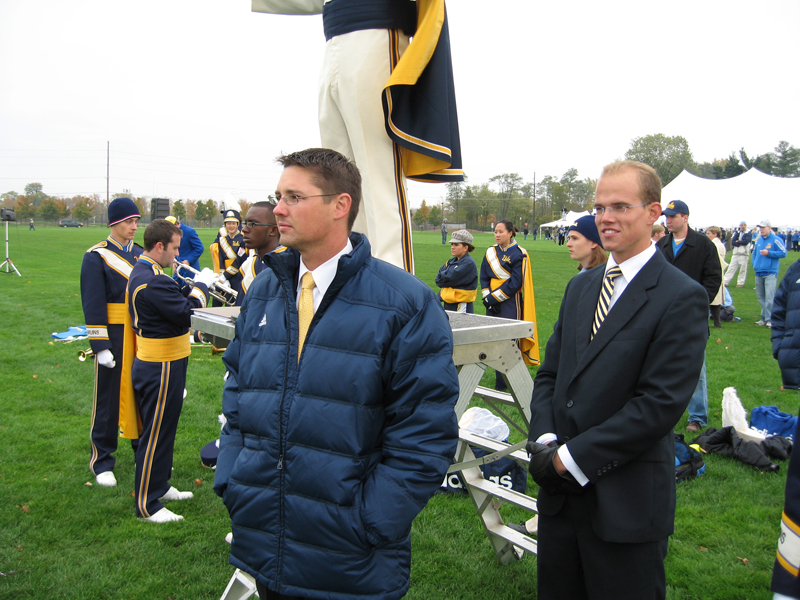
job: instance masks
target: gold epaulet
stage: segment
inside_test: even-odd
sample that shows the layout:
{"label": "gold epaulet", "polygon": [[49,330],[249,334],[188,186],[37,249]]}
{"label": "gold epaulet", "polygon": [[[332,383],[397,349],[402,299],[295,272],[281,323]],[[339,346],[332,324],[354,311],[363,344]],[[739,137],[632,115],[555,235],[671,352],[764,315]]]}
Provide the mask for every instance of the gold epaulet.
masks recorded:
{"label": "gold epaulet", "polygon": [[107,240],[104,240],[96,244],[88,249],[87,252],[91,252],[99,248],[103,248],[107,247]]}
{"label": "gold epaulet", "polygon": [[272,251],[272,253],[279,253],[283,252],[288,249],[287,248],[286,246],[279,246]]}

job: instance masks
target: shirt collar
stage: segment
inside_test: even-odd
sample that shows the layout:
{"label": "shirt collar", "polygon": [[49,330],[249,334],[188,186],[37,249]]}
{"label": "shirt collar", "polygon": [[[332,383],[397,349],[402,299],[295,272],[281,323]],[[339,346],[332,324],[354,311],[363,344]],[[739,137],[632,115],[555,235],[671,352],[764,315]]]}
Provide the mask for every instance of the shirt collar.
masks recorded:
{"label": "shirt collar", "polygon": [[[352,252],[353,247],[351,242],[348,237],[345,247],[334,256],[311,272],[314,280],[315,286],[314,296],[315,298],[315,310],[318,303],[317,298],[321,299],[325,294],[335,277],[338,269],[338,261],[341,256]],[[303,274],[310,271],[305,265],[301,257],[298,275],[298,281],[296,291],[299,296]]]}
{"label": "shirt collar", "polygon": [[622,274],[629,283],[632,280],[656,252],[656,245],[651,241],[650,245],[644,250],[638,254],[619,264],[617,264],[612,254],[609,254],[608,260],[606,264],[606,273],[614,266],[619,266]]}

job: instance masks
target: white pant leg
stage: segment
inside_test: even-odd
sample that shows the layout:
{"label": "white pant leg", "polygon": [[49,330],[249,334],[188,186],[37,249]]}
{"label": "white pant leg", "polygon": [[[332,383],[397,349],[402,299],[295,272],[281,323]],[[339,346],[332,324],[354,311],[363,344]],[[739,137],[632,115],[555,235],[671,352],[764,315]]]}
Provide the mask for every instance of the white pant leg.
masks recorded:
{"label": "white pant leg", "polygon": [[[364,30],[338,36],[327,42],[319,93],[319,121],[322,146],[336,150],[355,161],[362,176],[362,204],[353,229],[366,234],[372,247],[372,255],[413,273],[413,257],[406,185],[398,150],[387,134],[381,99],[382,89],[391,74],[389,30]],[[408,37],[400,33],[400,55],[408,46]]]}
{"label": "white pant leg", "polygon": [[738,270],[737,285],[742,286],[745,280],[748,262],[749,262],[749,256],[745,254],[732,254],[731,261],[725,273],[724,281],[726,288]]}

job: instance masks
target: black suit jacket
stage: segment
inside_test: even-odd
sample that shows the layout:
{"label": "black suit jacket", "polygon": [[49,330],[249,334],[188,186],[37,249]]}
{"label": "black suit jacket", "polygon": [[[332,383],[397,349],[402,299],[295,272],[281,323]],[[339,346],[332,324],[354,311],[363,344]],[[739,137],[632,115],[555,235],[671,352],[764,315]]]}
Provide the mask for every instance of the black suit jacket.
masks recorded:
{"label": "black suit jacket", "polygon": [[710,239],[688,227],[687,236],[676,258],[674,255],[672,245],[674,237],[672,233],[660,239],[657,244],[667,261],[685,273],[704,287],[708,293],[709,303],[715,298],[720,289],[722,281],[722,271],[716,247]]}
{"label": "black suit jacket", "polygon": [[[671,266],[657,250],[620,296],[591,342],[592,322],[605,271],[600,266],[572,279],[566,288],[554,332],[547,343],[545,359],[536,376],[531,405],[532,416],[529,439],[536,441],[543,433],[555,433],[590,481],[585,487],[594,531],[607,542],[649,542],[665,539],[674,531],[675,487],[673,428],[686,408],[697,383],[708,336],[708,298],[701,286]],[[540,493],[537,504],[542,515],[555,515],[561,508],[565,496]]]}

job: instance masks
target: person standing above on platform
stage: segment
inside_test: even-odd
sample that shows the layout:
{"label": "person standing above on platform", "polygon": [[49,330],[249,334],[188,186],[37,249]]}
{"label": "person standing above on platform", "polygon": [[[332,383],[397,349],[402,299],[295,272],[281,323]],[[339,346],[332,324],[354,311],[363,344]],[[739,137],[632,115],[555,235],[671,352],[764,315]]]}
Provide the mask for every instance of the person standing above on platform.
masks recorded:
{"label": "person standing above on platform", "polygon": [[142,429],[136,453],[135,500],[137,516],[149,522],[164,523],[184,519],[163,506],[163,502],[193,498],[192,492],[180,492],[170,484],[175,436],[182,407],[188,361],[191,352],[189,332],[192,310],[206,307],[209,287],[217,276],[207,268],[194,277],[194,287],[186,288],[188,296],[183,295],[177,282],[164,273],[163,269],[172,265],[179,253],[181,229],[165,219],[156,219],[147,226],[144,235],[144,251],[132,271],[128,285],[128,308],[137,339],[137,349],[132,371],[133,388],[142,424]]}
{"label": "person standing above on platform", "polygon": [[[225,210],[220,212],[224,215],[223,225],[220,229],[214,241],[210,246],[214,271],[223,277],[219,281],[238,292],[240,288],[241,278],[238,267],[234,265],[235,260],[246,255],[243,237],[240,231],[241,216],[238,210]],[[214,299],[211,304],[218,307],[222,304],[219,300]]]}
{"label": "person standing above on platform", "polygon": [[741,221],[738,230],[734,233],[731,241],[732,251],[731,261],[724,275],[724,285],[728,287],[738,269],[738,275],[736,287],[740,288],[744,286],[749,259],[750,251],[750,246],[752,239],[751,233],[747,229],[747,225],[745,221]]}
{"label": "person standing above on platform", "polygon": [[204,252],[204,246],[194,228],[182,223],[176,216],[169,216],[165,219],[174,224],[180,228],[182,236],[179,253],[180,259],[180,263],[187,265],[198,271],[200,270],[199,258]]}
{"label": "person standing above on platform", "polygon": [[[133,242],[140,217],[138,207],[131,199],[122,197],[114,199],[108,206],[110,234],[105,240],[93,246],[84,254],[80,279],[82,303],[87,331],[94,357],[94,390],[90,433],[91,455],[89,465],[99,486],[114,487],[117,482],[113,471],[121,424],[120,415],[121,405],[123,412],[124,436],[133,439],[139,437],[131,381],[131,369],[134,354],[133,333],[126,318],[125,296],[128,278],[143,248]],[[126,423],[126,415],[134,415]]]}
{"label": "person standing above on platform", "polygon": [[587,215],[578,219],[568,228],[566,245],[569,251],[571,260],[578,261],[578,272],[584,272],[596,266],[602,265],[607,262],[607,255],[602,245],[595,221],[594,216]]}
{"label": "person standing above on platform", "polygon": [[[258,274],[266,268],[263,258],[266,254],[281,247],[278,227],[273,213],[274,205],[265,201],[260,201],[251,206],[242,225],[242,233],[245,247],[248,251],[248,255],[239,267],[239,272],[242,278],[241,291],[237,297],[235,305],[240,307],[244,300],[245,295]],[[233,264],[235,265],[242,259],[240,258]]]}
{"label": "person standing above on platform", "polygon": [[[482,262],[480,273],[481,292],[487,316],[535,322],[535,303],[529,257],[527,251],[519,246],[515,240],[516,229],[511,221],[505,220],[497,222],[494,232],[496,244],[488,248]],[[523,340],[519,346],[527,364],[539,364],[538,336],[534,327],[534,337]],[[505,391],[507,387],[503,374],[497,373],[495,387],[499,391]]]}
{"label": "person standing above on platform", "polygon": [[[716,247],[708,238],[692,229],[688,226],[689,208],[682,200],[670,201],[662,213],[666,216],[667,227],[669,234],[657,242],[657,247],[664,255],[667,261],[702,285],[707,291],[709,307],[717,294],[722,281],[722,272]],[[701,373],[688,408],[689,420],[686,430],[693,433],[698,432],[708,424],[708,397],[705,358],[704,352]]]}
{"label": "person standing above on platform", "polygon": [[757,298],[762,310],[759,321],[754,324],[761,326],[771,327],[771,321],[772,307],[776,289],[780,260],[787,255],[785,246],[772,230],[770,220],[763,220],[759,223],[760,233],[756,238],[752,258],[753,268],[755,275]]}
{"label": "person standing above on platform", "polygon": [[459,230],[452,233],[450,241],[452,258],[447,261],[440,269],[435,280],[436,285],[441,288],[439,298],[444,304],[444,309],[447,311],[474,314],[474,301],[477,296],[478,273],[476,264],[469,254],[475,249],[472,234],[465,230]]}
{"label": "person standing above on platform", "polygon": [[278,158],[284,169],[277,186],[275,216],[286,251],[266,254],[267,268],[249,289],[235,326],[235,335],[223,359],[230,372],[223,392],[223,411],[227,419],[221,435],[214,487],[230,513],[233,530],[230,563],[255,577],[260,598],[399,599],[409,587],[412,521],[439,487],[456,451],[458,431],[454,408],[458,395],[458,379],[452,356],[452,334],[447,317],[429,287],[411,275],[372,256],[366,236],[351,231],[361,200],[361,177],[353,161],[330,149],[308,149]]}
{"label": "person standing above on platform", "polygon": [[650,166],[628,160],[605,166],[595,192],[595,219],[604,248],[611,253],[605,268],[596,268],[569,281],[563,296],[559,314],[534,383],[528,444],[531,475],[540,488],[537,500],[539,512],[537,568],[538,600],[636,600],[666,598],[665,559],[669,536],[673,533],[676,498],[673,429],[687,405],[698,378],[708,333],[708,297],[701,286],[670,265],[650,241],[651,227],[661,214],[659,176]]}

